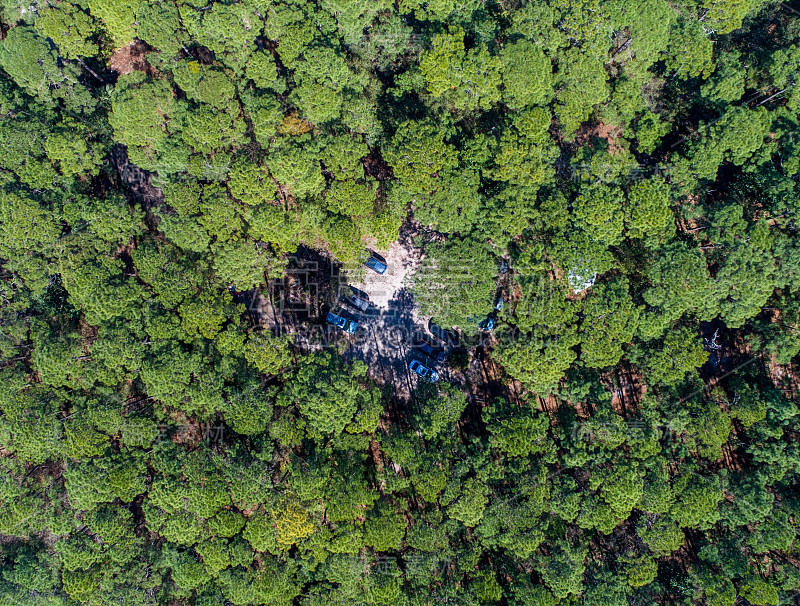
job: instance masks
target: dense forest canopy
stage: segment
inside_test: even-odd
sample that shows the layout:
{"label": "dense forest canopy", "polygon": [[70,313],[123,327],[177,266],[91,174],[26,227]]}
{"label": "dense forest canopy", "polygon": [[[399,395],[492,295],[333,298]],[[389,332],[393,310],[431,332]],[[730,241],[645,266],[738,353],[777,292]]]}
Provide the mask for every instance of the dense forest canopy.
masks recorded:
{"label": "dense forest canopy", "polygon": [[[800,342],[800,201],[800,4],[770,0],[208,0],[0,0],[0,517],[0,606],[122,605],[219,606],[438,606],[797,605],[800,587],[800,412],[796,404]],[[397,300],[412,301],[411,323],[449,339],[437,385],[408,374],[409,334],[390,346],[405,373],[401,381],[367,354],[389,343],[389,334],[321,330],[339,295],[335,281],[367,283],[366,248],[389,260],[388,276],[406,271]]]}

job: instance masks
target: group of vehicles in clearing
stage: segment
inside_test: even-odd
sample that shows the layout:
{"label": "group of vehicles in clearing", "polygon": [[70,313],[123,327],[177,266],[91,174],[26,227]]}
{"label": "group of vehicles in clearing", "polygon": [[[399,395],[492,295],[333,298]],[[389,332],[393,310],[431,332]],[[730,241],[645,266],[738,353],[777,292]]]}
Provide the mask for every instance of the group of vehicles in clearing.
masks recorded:
{"label": "group of vehicles in clearing", "polygon": [[[412,360],[408,368],[427,381],[434,383],[439,380],[439,374],[434,368],[434,364],[446,361],[447,357],[446,347],[456,347],[459,342],[459,336],[452,331],[444,329],[430,320],[428,324],[428,331],[443,343],[445,347],[434,346],[424,340],[419,340],[414,347],[426,355],[425,364],[418,360]],[[478,323],[479,329],[483,331],[492,331],[496,325],[498,314],[504,307],[504,300],[499,298],[493,311],[483,320]]]}
{"label": "group of vehicles in clearing", "polygon": [[[423,338],[418,338],[414,346],[416,350],[424,354],[425,358],[424,363],[422,361],[415,359],[410,362],[409,369],[423,379],[433,383],[437,382],[440,377],[438,372],[434,368],[435,364],[442,363],[448,359],[446,347],[437,346],[433,345]],[[454,345],[455,341],[450,337],[454,336],[450,332],[440,328],[431,321],[428,327],[431,334],[438,338],[447,346]]]}
{"label": "group of vehicles in clearing", "polygon": [[[330,324],[340,329],[347,334],[354,334],[358,327],[358,323],[345,309],[340,309],[335,312],[329,312],[325,320]],[[348,295],[342,295],[342,301],[362,312],[366,312],[370,305],[367,294],[350,286],[352,292]]]}
{"label": "group of vehicles in clearing", "polygon": [[[459,341],[458,335],[451,331],[443,328],[430,321],[427,327],[431,334],[444,344],[444,347],[431,344],[425,339],[419,338],[414,345],[415,350],[424,354],[424,361],[415,357],[408,364],[409,370],[428,382],[433,383],[437,382],[440,376],[433,366],[447,361],[447,347],[452,347],[457,345]],[[348,334],[356,334],[359,324],[346,309],[340,308],[327,313],[326,322]],[[368,294],[350,285],[352,293],[342,296],[342,300],[348,305],[362,312],[367,312],[370,305]],[[491,331],[495,328],[498,312],[503,309],[504,301],[500,297],[494,309],[485,319],[478,321],[478,326],[482,331]],[[384,260],[369,250],[369,254],[364,256],[363,261],[365,265],[379,274],[384,274],[388,267]],[[476,322],[478,317],[473,317]]]}
{"label": "group of vehicles in clearing", "polygon": [[[348,334],[354,334],[358,328],[358,323],[345,309],[339,309],[327,313],[326,322],[338,328]],[[369,308],[369,298],[367,294],[351,286],[350,287],[352,293],[342,297],[344,302],[362,312],[366,312]],[[369,254],[364,256],[362,261],[366,266],[380,274],[384,274],[387,270],[387,266],[385,262],[378,258],[375,253],[369,252]]]}

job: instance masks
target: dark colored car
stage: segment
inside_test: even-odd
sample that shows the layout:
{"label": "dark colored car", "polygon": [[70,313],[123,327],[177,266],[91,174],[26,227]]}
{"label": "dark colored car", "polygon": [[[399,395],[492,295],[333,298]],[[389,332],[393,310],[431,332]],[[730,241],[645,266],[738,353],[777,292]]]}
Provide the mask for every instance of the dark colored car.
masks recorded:
{"label": "dark colored car", "polygon": [[351,294],[344,297],[344,299],[347,303],[363,312],[367,311],[370,305],[369,301],[355,294]]}
{"label": "dark colored car", "polygon": [[422,342],[418,342],[415,347],[419,350],[426,354],[427,357],[440,363],[445,361],[447,356],[444,348],[438,347],[434,347],[424,341]]}
{"label": "dark colored car", "polygon": [[350,319],[332,312],[329,312],[326,317],[326,322],[338,328],[344,332],[350,334],[354,334],[358,327],[358,323]]}
{"label": "dark colored car", "polygon": [[370,253],[369,257],[364,261],[364,264],[375,271],[379,274],[384,274],[387,269],[387,265],[382,261],[378,259],[375,255]]}
{"label": "dark colored car", "polygon": [[240,291],[236,289],[235,285],[230,285],[228,289],[233,298],[234,302],[239,303],[243,303],[247,304],[246,296],[246,292]]}
{"label": "dark colored car", "polygon": [[438,373],[434,370],[424,365],[417,360],[412,360],[409,365],[409,369],[428,382],[434,383],[438,381],[439,377]]}
{"label": "dark colored car", "polygon": [[456,345],[458,342],[458,336],[451,331],[446,330],[436,324],[431,320],[428,325],[429,332],[442,341],[449,345]]}

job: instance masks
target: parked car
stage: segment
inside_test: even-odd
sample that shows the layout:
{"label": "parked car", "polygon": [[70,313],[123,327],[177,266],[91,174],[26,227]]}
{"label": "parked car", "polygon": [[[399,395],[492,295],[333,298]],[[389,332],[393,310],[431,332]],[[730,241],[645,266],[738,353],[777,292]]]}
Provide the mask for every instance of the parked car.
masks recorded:
{"label": "parked car", "polygon": [[453,346],[458,343],[458,336],[451,331],[446,330],[429,320],[428,328],[431,334],[447,344]]}
{"label": "parked car", "polygon": [[350,334],[354,334],[358,327],[358,323],[353,320],[333,312],[329,312],[326,318],[326,322],[338,328],[344,332]]}
{"label": "parked car", "polygon": [[440,363],[445,361],[447,356],[444,348],[438,347],[434,347],[423,341],[416,343],[416,348],[426,354],[427,357]]}
{"label": "parked car", "polygon": [[239,303],[247,303],[246,298],[246,293],[236,289],[235,285],[230,285],[228,289],[233,298],[234,302]]}
{"label": "parked car", "polygon": [[361,311],[367,311],[369,308],[369,295],[366,293],[350,286],[350,288],[353,292],[348,295],[344,295],[342,298],[349,304]]}
{"label": "parked car", "polygon": [[412,360],[409,365],[409,369],[423,379],[429,382],[434,383],[438,381],[439,377],[438,373],[434,370],[424,365],[417,360]]}
{"label": "parked car", "polygon": [[495,327],[496,323],[495,319],[491,314],[487,318],[480,322],[478,326],[481,330],[488,331],[492,331]]}
{"label": "parked car", "polygon": [[[494,310],[488,314],[486,318],[478,322],[479,329],[485,331],[493,331],[497,323],[498,312],[502,310],[504,306],[504,301],[501,297],[496,304]],[[472,316],[470,319],[471,322],[477,322],[480,316]]]}
{"label": "parked car", "polygon": [[367,258],[365,259],[364,264],[375,271],[379,274],[384,274],[387,269],[387,265],[382,261],[377,258],[374,254],[370,252]]}

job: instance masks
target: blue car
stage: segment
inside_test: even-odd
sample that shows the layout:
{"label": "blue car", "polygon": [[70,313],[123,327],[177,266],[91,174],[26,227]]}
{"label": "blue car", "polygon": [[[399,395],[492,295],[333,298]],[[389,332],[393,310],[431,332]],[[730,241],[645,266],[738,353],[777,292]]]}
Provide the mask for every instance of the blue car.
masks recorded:
{"label": "blue car", "polygon": [[492,331],[495,327],[496,323],[495,318],[491,315],[479,323],[479,329],[486,331]]}
{"label": "blue car", "polygon": [[373,255],[370,255],[368,259],[365,261],[365,265],[375,271],[379,274],[384,274],[387,269],[387,265],[379,260]]}
{"label": "blue car", "polygon": [[409,365],[409,369],[423,379],[431,383],[434,383],[438,381],[439,377],[438,373],[432,369],[425,366],[417,360],[412,360]]}
{"label": "blue car", "polygon": [[350,334],[354,334],[358,327],[357,322],[329,311],[326,318],[327,323],[337,327],[344,332]]}

